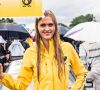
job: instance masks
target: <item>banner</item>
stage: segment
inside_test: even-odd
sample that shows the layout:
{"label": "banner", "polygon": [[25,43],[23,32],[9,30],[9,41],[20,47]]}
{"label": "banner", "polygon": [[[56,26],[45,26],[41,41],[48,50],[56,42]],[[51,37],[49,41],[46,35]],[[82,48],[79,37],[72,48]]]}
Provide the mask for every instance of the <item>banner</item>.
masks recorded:
{"label": "banner", "polygon": [[24,16],[41,16],[42,14],[42,0],[0,0],[0,17],[10,17],[15,16],[13,17],[21,16],[19,17]]}

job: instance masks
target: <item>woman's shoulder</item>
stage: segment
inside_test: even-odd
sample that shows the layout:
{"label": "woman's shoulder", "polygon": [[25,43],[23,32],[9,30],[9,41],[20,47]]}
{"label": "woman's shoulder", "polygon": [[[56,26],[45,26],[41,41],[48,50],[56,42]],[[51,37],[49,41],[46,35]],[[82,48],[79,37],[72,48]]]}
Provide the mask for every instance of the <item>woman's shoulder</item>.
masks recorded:
{"label": "woman's shoulder", "polygon": [[36,47],[37,48],[35,41],[26,51],[26,52],[30,53],[28,52],[33,53],[37,51]]}
{"label": "woman's shoulder", "polygon": [[72,53],[74,48],[71,43],[67,42],[61,42],[61,47],[64,54],[68,54],[70,57],[69,53],[70,55]]}

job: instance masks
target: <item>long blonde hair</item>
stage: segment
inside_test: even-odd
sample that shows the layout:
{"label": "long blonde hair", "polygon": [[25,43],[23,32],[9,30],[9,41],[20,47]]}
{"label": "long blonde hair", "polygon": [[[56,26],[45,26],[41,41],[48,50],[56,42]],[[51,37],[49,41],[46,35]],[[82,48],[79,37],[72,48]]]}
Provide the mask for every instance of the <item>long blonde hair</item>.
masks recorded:
{"label": "long blonde hair", "polygon": [[[46,10],[44,13],[45,18],[46,16],[50,16],[52,19],[54,23],[55,27],[55,32],[53,36],[54,43],[55,53],[55,60],[57,60],[58,68],[58,76],[60,79],[63,70],[65,69],[64,60],[64,56],[60,45],[58,31],[57,25],[57,21],[55,16],[50,10]],[[43,18],[41,16],[40,18],[36,18],[36,24],[35,24],[37,35],[36,33],[36,37],[37,51],[37,72],[38,80],[39,80],[40,66],[40,61],[41,63],[40,56],[40,39],[41,37],[39,33],[38,26],[39,21]]]}

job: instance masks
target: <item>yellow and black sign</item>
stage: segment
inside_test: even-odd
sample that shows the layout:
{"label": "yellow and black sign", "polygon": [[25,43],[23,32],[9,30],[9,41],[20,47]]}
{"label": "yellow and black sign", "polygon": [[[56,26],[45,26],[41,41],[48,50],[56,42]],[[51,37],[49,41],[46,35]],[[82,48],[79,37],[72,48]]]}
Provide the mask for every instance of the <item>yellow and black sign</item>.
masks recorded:
{"label": "yellow and black sign", "polygon": [[15,16],[13,17],[21,16],[19,17],[24,16],[41,16],[42,14],[42,0],[0,0],[0,17],[10,17]]}

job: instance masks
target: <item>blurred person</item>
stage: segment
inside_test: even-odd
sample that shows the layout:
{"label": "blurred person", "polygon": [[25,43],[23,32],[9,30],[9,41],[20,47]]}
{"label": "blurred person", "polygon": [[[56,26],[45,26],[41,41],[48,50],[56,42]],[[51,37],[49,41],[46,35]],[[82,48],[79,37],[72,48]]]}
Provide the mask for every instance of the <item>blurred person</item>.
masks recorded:
{"label": "blurred person", "polygon": [[8,49],[11,53],[11,56],[23,56],[25,49],[24,48],[18,39],[14,39],[8,48]]}
{"label": "blurred person", "polygon": [[12,42],[12,40],[7,40],[7,42],[5,46],[6,50],[10,51],[8,49]]}
{"label": "blurred person", "polygon": [[84,66],[78,56],[76,52],[71,44],[67,42],[64,42],[60,41],[60,39],[58,35],[58,31],[56,18],[54,14],[49,10],[48,10],[44,12],[44,16],[42,17],[36,18],[36,38],[36,42],[26,50],[22,63],[21,69],[17,78],[18,79],[14,79],[11,75],[2,72],[2,65],[0,65],[0,82],[12,90],[26,90],[27,87],[30,83],[33,78],[34,84],[34,90],[68,90],[69,74],[69,66],[71,66],[75,74],[76,78],[76,80],[71,89],[72,90],[83,90],[84,85],[86,78],[87,72]]}
{"label": "blurred person", "polygon": [[86,66],[89,71],[89,72],[87,76],[87,80],[89,80],[93,81],[95,86],[95,90],[100,90],[100,86],[99,88],[100,82],[100,43],[94,42],[86,42],[86,41],[82,43],[79,48],[80,48],[79,51],[80,53],[79,54],[80,58],[84,61]]}
{"label": "blurred person", "polygon": [[0,63],[1,63],[3,67],[3,71],[5,71],[5,67],[4,64],[6,63],[10,56],[8,56],[10,55],[6,53],[6,49],[5,51],[4,48],[2,44],[0,44]]}
{"label": "blurred person", "polygon": [[5,71],[6,68],[5,68],[4,64],[8,61],[10,57],[10,53],[6,50],[5,50],[4,46],[5,48],[6,41],[2,38],[4,37],[0,36],[0,63],[1,63],[3,67],[3,71]]}

